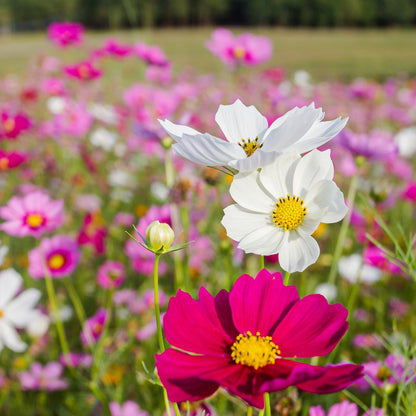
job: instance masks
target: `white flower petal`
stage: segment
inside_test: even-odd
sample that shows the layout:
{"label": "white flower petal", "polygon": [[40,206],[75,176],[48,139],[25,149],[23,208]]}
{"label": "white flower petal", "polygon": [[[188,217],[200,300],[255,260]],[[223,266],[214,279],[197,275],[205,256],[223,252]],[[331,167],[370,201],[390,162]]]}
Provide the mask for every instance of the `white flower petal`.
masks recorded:
{"label": "white flower petal", "polygon": [[2,320],[0,323],[0,339],[4,342],[5,346],[12,350],[16,352],[21,352],[25,350],[27,345],[20,338],[15,329],[8,325]]}
{"label": "white flower petal", "polygon": [[315,239],[309,235],[304,234],[299,231],[289,231],[290,235],[285,243],[281,248],[279,252],[279,262],[281,267],[286,271],[290,273],[297,272],[297,271],[302,272],[310,265],[316,262],[319,256],[320,251],[319,246]]}
{"label": "white flower petal", "polygon": [[171,122],[168,120],[163,120],[165,121],[158,119],[159,122],[166,131],[175,141],[179,142],[182,138],[184,134],[189,135],[187,136],[200,135],[202,134],[189,126],[175,124]]}
{"label": "white flower petal", "polygon": [[333,120],[322,122],[318,122],[312,126],[310,130],[299,140],[285,150],[287,151],[291,150],[302,154],[318,147],[324,144],[330,140],[338,134],[345,126],[348,121],[348,117],[343,119],[339,118]]}
{"label": "white flower petal", "polygon": [[269,255],[276,254],[286,243],[287,234],[281,227],[277,227],[273,225],[269,225],[253,231],[245,236],[239,243],[238,247],[248,253],[252,253],[260,255]]}
{"label": "white flower petal", "polygon": [[22,328],[26,327],[29,323],[37,318],[39,312],[32,309],[41,297],[41,292],[36,289],[28,289],[20,294],[20,295],[8,304],[4,312],[4,315],[15,327]]}
{"label": "white flower petal", "polygon": [[281,152],[263,152],[262,149],[257,149],[251,156],[240,159],[234,161],[229,163],[229,166],[241,172],[247,172],[255,170],[259,168],[262,168],[267,165],[273,162],[278,156]]}
{"label": "white flower petal", "polygon": [[321,108],[315,109],[313,102],[311,105],[302,107],[300,108],[296,107],[287,113],[284,117],[283,123],[278,119],[270,126],[263,139],[263,151],[280,151],[284,150],[297,151],[291,147],[302,138],[311,128],[315,122],[319,122],[323,118],[324,114]]}
{"label": "white flower petal", "polygon": [[342,220],[348,211],[348,207],[346,206],[343,194],[333,181],[323,180],[312,186],[312,187],[306,194],[304,198],[304,202],[307,209],[307,215],[310,215],[311,217],[324,223],[333,223]]}
{"label": "white flower petal", "polygon": [[376,282],[381,278],[383,274],[381,270],[373,266],[363,264],[363,260],[362,255],[357,253],[349,256],[345,256],[340,258],[338,265],[338,270],[340,275],[352,283],[354,283],[358,280],[363,283],[367,283],[372,284]]}
{"label": "white flower petal", "polygon": [[233,143],[237,143],[243,139],[249,139],[253,140],[257,137],[261,138],[268,127],[268,123],[266,118],[252,105],[248,107],[243,104],[240,100],[236,100],[232,105],[220,105],[215,117],[215,120],[223,132],[227,140]]}
{"label": "white flower petal", "polygon": [[8,247],[6,246],[0,246],[0,266],[2,265],[6,256],[8,252]]}
{"label": "white flower petal", "polygon": [[185,134],[180,141],[172,146],[173,152],[184,158],[199,164],[211,166],[223,166],[228,165],[230,161],[246,157],[244,150],[236,144],[230,143],[205,133],[192,136]]}
{"label": "white flower petal", "polygon": [[257,229],[270,225],[271,221],[271,215],[249,211],[236,204],[232,204],[224,209],[225,214],[221,222],[225,228],[229,237],[235,241],[239,241],[246,235]]}
{"label": "white flower petal", "polygon": [[23,280],[19,273],[17,273],[14,269],[10,268],[0,272],[0,309],[4,307],[16,294],[21,286]]}
{"label": "white flower petal", "polygon": [[330,155],[330,149],[323,152],[314,150],[304,156],[298,161],[293,178],[293,192],[294,194],[303,198],[308,189],[309,189],[316,183],[322,180],[332,180],[334,175],[334,167]]}
{"label": "white flower petal", "polygon": [[273,163],[262,168],[260,172],[260,181],[275,199],[274,203],[279,199],[277,198],[286,197],[288,193],[292,195],[292,184],[293,170],[296,165],[296,161],[301,158],[298,154],[290,153],[286,153],[279,156]]}
{"label": "white flower petal", "polygon": [[271,211],[274,209],[275,203],[274,199],[261,184],[258,179],[259,175],[257,171],[246,172],[235,175],[230,188],[230,194],[235,201],[244,208],[257,212],[269,214],[271,215]]}

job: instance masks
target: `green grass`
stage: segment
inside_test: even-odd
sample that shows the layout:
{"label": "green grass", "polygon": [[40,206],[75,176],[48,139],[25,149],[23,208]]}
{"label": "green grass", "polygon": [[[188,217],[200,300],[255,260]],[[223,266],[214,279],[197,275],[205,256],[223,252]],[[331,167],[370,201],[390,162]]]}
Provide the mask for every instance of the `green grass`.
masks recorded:
{"label": "green grass", "polygon": [[[272,59],[263,66],[283,66],[290,74],[299,69],[305,69],[310,72],[315,80],[319,81],[333,79],[349,80],[359,76],[379,80],[403,72],[416,76],[416,50],[415,45],[416,29],[360,30],[343,29],[327,30],[266,28],[262,29],[258,28],[250,31],[259,34],[263,34],[271,38],[274,44],[274,53]],[[178,29],[140,30],[117,32],[91,32],[87,34],[87,46],[99,46],[107,36],[117,36],[120,40],[133,43],[140,40],[161,46],[172,60],[176,71],[189,65],[199,72],[217,73],[223,69],[221,62],[204,47],[204,43],[210,36],[212,28]],[[0,35],[0,76],[13,73],[24,76],[29,64],[39,55],[57,55],[66,62],[71,62],[85,58],[85,51],[72,48],[67,51],[60,51],[47,40],[45,33],[29,33],[23,34]],[[128,63],[123,63],[123,70],[127,71],[127,76],[133,76],[138,67],[136,61],[132,60]]]}

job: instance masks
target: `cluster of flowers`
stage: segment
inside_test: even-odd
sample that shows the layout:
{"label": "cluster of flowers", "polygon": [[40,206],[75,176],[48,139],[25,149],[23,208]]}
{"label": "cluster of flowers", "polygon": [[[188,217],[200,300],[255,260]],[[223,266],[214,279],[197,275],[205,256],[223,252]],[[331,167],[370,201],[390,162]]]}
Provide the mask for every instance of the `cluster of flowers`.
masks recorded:
{"label": "cluster of flowers", "polygon": [[[158,377],[147,371],[146,377],[164,386],[168,399],[195,415],[215,415],[216,397],[209,405],[204,401],[222,387],[245,404],[263,409],[267,394],[292,387],[314,394],[333,393],[352,385],[358,395],[375,388],[386,395],[415,380],[415,362],[398,349],[389,354],[372,329],[375,325],[389,332],[392,319],[401,331],[410,325],[413,311],[406,293],[411,293],[409,270],[402,261],[393,261],[377,243],[387,241],[381,221],[399,217],[413,222],[416,187],[412,158],[416,153],[416,83],[410,79],[389,79],[383,84],[358,79],[351,84],[329,83],[313,84],[306,73],[298,73],[291,81],[282,68],[271,68],[239,81],[237,72],[234,84],[185,71],[174,76],[171,62],[160,48],[140,42],[130,45],[111,37],[79,63],[65,64],[55,57],[43,57],[24,83],[11,78],[0,79],[0,176],[1,207],[0,286],[0,351],[28,352],[0,372],[0,385],[6,391],[17,383],[22,390],[64,390],[69,396],[78,394],[71,381],[75,370],[89,395],[77,412],[91,412],[98,400],[113,416],[143,416],[156,409],[162,408],[150,387],[146,387],[133,369],[156,362]],[[217,29],[205,46],[233,70],[240,65],[256,65],[272,57],[270,40],[247,33],[236,37],[228,30]],[[193,241],[187,250],[174,253],[173,262],[165,254],[157,265],[163,291],[151,289],[148,278],[155,271],[155,255],[123,232],[135,222],[134,238],[152,242],[151,249],[160,254],[172,244],[171,228],[183,231],[179,242]],[[78,23],[52,23],[47,36],[60,47],[83,46],[84,30]],[[145,63],[144,81],[132,82],[112,76],[103,59],[114,59],[120,67],[128,57]],[[325,227],[346,217],[350,224],[341,261],[319,252],[332,250],[331,241],[339,227]],[[168,307],[163,316],[164,334],[171,347],[154,355],[158,323],[153,310]],[[356,203],[350,193],[347,206],[340,188],[352,182],[372,201],[369,206]],[[359,413],[356,404],[345,401],[334,405],[327,411],[330,416]],[[350,325],[351,329],[338,350],[341,364],[328,364],[322,357],[334,351]],[[250,253],[265,257],[267,268],[285,271],[287,276],[252,265]],[[343,280],[326,282],[327,269],[332,261]],[[291,272],[296,283],[308,267],[308,281],[297,288],[286,283]],[[386,409],[365,408],[365,416],[383,416]],[[199,133],[216,129],[212,115],[220,102],[234,102],[219,106],[214,118],[222,133]],[[309,416],[326,415],[322,406],[310,406]],[[376,290],[379,281],[387,287],[383,299]],[[261,104],[264,116],[255,107],[242,104],[249,101]],[[108,77],[112,84],[108,93],[102,80]],[[349,313],[340,303],[328,304],[335,300],[348,302]],[[233,411],[223,404],[222,415]],[[204,400],[193,407],[184,403]],[[178,409],[166,407],[168,415]],[[0,406],[13,407],[0,399]],[[364,353],[370,347],[377,355]]]}

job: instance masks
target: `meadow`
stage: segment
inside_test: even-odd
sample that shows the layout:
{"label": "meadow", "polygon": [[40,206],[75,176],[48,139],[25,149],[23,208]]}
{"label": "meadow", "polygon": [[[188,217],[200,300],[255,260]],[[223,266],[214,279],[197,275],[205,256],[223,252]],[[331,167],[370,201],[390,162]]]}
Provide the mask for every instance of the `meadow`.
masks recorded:
{"label": "meadow", "polygon": [[0,414],[34,416],[186,416],[244,415],[326,416],[416,416],[416,227],[416,109],[416,55],[413,30],[294,30],[263,28],[251,31],[204,28],[106,33],[85,32],[80,25],[52,24],[46,33],[0,35]]}

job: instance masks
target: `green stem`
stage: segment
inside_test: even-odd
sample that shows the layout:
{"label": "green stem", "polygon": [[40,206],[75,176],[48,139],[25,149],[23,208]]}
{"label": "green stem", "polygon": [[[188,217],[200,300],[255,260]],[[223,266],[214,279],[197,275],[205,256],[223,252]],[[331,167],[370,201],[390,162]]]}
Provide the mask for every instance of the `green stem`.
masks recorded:
{"label": "green stem", "polygon": [[169,402],[166,389],[164,387],[163,389],[163,394],[164,400],[167,416],[172,416]]}
{"label": "green stem", "polygon": [[97,385],[97,384],[91,381],[89,384],[89,387],[91,391],[99,402],[103,405],[104,412],[106,416],[111,416],[111,412],[109,408],[109,404],[107,398]]}
{"label": "green stem", "polygon": [[81,325],[82,326],[86,320],[86,317],[84,309],[81,301],[76,290],[75,289],[73,284],[71,280],[69,279],[62,279],[62,280],[70,298],[72,303],[73,303],[78,319]]}
{"label": "green stem", "polygon": [[289,272],[285,272],[284,283],[284,284],[286,287],[289,283],[290,274]]}
{"label": "green stem", "polygon": [[[181,261],[183,281],[183,288],[186,292],[190,290],[189,279],[189,271],[188,256],[187,247],[183,251],[183,260]],[[184,206],[180,206],[180,215],[183,228],[183,241],[186,242],[189,240],[189,210]]]}
{"label": "green stem", "polygon": [[160,313],[159,297],[158,284],[158,267],[160,254],[155,254],[154,271],[154,302],[155,312],[157,327],[157,333],[160,352],[163,352],[165,349],[161,324]]}
{"label": "green stem", "polygon": [[334,285],[337,273],[338,267],[338,263],[341,256],[344,244],[347,234],[349,226],[354,205],[355,198],[357,189],[358,178],[358,174],[355,174],[352,178],[349,189],[348,193],[347,198],[349,209],[342,223],[335,249],[330,270],[328,279],[328,283]]}
{"label": "green stem", "polygon": [[260,270],[261,270],[265,268],[265,260],[263,255],[261,255],[259,256],[260,262]]}
{"label": "green stem", "polygon": [[271,410],[270,397],[269,393],[265,393],[264,395],[265,407],[265,416],[271,416]]}
{"label": "green stem", "polygon": [[52,279],[49,274],[50,273],[45,273],[45,280],[48,297],[51,304],[53,314],[58,335],[58,336],[62,351],[65,357],[68,366],[72,367],[69,357],[69,349],[65,334],[64,328],[62,322],[59,312],[53,284]]}
{"label": "green stem", "polygon": [[247,416],[252,416],[253,414],[253,407],[251,406],[250,405],[247,409]]}

